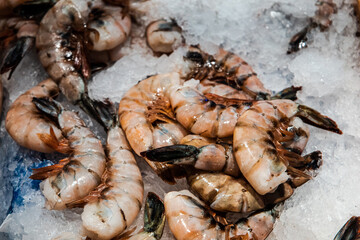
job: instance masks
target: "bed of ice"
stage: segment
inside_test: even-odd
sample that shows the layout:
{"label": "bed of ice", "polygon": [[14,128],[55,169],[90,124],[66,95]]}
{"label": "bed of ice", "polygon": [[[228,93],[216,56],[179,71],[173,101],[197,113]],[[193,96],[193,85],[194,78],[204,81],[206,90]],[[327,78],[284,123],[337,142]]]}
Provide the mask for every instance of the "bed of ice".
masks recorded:
{"label": "bed of ice", "polygon": [[[312,31],[309,41],[309,47],[291,55],[286,55],[289,38],[304,27],[308,17],[313,15],[316,9],[314,0],[271,0],[267,1],[241,0],[195,0],[153,0],[145,2],[138,2],[144,12],[138,23],[146,23],[158,18],[174,18],[183,29],[185,39],[188,44],[199,44],[211,54],[219,45],[240,55],[253,67],[267,88],[277,91],[291,85],[303,86],[303,90],[299,94],[299,102],[314,108],[336,120],[343,132],[341,136],[313,128],[306,152],[322,150],[324,162],[318,174],[315,178],[296,190],[295,194],[285,202],[285,207],[268,240],[299,240],[310,239],[323,240],[332,239],[343,224],[353,215],[360,215],[360,196],[358,192],[360,180],[360,92],[359,39],[355,37],[357,28],[351,0],[335,0],[339,8],[337,14],[332,16],[333,24],[327,32]],[[3,80],[5,89],[5,100],[0,129],[0,221],[0,239],[44,240],[49,239],[64,231],[78,232],[81,225],[81,209],[62,211],[49,211],[44,208],[44,199],[39,189],[39,181],[30,181],[31,168],[48,165],[51,160],[58,160],[60,156],[34,152],[17,146],[4,129],[4,118],[10,104],[23,92],[43,79],[46,75],[33,52],[24,59],[10,80]],[[142,38],[145,26],[133,25],[133,38],[123,46],[123,57],[111,67],[95,75],[89,85],[89,91],[92,97],[99,99],[107,97],[118,102],[127,90],[140,80],[151,74],[173,71],[178,69],[184,52],[181,48],[168,56],[154,57]],[[183,181],[173,187],[163,183],[141,160],[138,161],[143,173],[146,192],[153,191],[163,197],[165,192],[172,190],[180,190],[186,186]],[[90,118],[85,119],[100,137],[104,138],[104,132],[96,123],[92,124]],[[162,239],[174,239],[167,228]],[[135,224],[141,226],[143,221],[141,215]]]}

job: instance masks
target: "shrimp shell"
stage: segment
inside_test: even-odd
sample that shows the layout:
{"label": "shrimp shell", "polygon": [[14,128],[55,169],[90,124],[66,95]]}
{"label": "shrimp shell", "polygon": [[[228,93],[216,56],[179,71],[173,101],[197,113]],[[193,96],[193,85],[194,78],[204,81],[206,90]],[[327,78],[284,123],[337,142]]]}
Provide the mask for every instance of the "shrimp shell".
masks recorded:
{"label": "shrimp shell", "polygon": [[[123,128],[130,145],[136,154],[140,155],[141,152],[160,147],[172,145],[179,143],[182,138],[187,135],[187,131],[171,117],[172,112],[170,111],[160,109],[159,112],[163,113],[159,118],[157,114],[155,121],[151,122],[149,118],[149,106],[154,106],[157,113],[157,100],[162,99],[164,104],[168,106],[169,102],[166,97],[164,92],[171,86],[180,84],[180,78],[178,73],[167,73],[153,76],[141,81],[127,92],[121,101],[120,101],[118,113],[121,126]],[[158,173],[167,170],[167,165],[160,163],[154,163],[146,159],[149,165]]]}
{"label": "shrimp shell", "polygon": [[190,187],[190,189],[200,195],[202,199],[206,201],[212,209],[217,211],[228,212],[228,211],[235,212],[247,213],[264,208],[265,204],[261,198],[252,187],[241,178],[237,179],[221,173],[209,173],[203,172],[201,173],[192,174],[187,177],[187,181]]}
{"label": "shrimp shell", "polygon": [[[185,86],[173,85],[167,90],[167,96],[170,96],[171,106],[178,122],[192,133],[206,137],[217,138],[223,138],[232,136],[238,118],[248,107],[247,102],[226,107],[222,104],[218,104],[191,87],[184,85]],[[217,95],[215,98],[219,98]]]}
{"label": "shrimp shell", "polygon": [[165,211],[170,229],[177,240],[226,240],[237,237],[243,237],[246,239],[264,240],[269,235],[272,230],[277,214],[276,210],[271,210],[257,213],[244,220],[232,225],[226,226],[225,227],[216,222],[206,209],[203,203],[199,200],[187,190],[185,190],[178,192],[170,192],[165,195]]}
{"label": "shrimp shell", "polygon": [[91,10],[97,7],[100,7],[104,4],[99,0],[60,0],[46,13],[41,22],[36,38],[36,45],[39,57],[42,64],[49,74],[59,85],[62,92],[70,102],[76,103],[80,100],[83,94],[87,92],[87,88],[84,79],[88,78],[90,73],[85,59],[83,47],[79,36],[72,32],[80,32],[84,31]]}
{"label": "shrimp shell", "polygon": [[[40,185],[41,190],[46,199],[46,207],[49,209],[54,209],[58,210],[66,208],[67,204],[83,198],[89,194],[96,187],[101,183],[101,177],[105,169],[106,160],[104,150],[100,140],[95,136],[75,112],[63,110],[62,108],[57,110],[57,119],[63,134],[69,142],[69,146],[72,151],[72,153],[68,159],[64,160],[60,164],[34,170],[34,174],[30,177],[33,179],[41,179],[47,177]],[[46,175],[45,169],[56,169],[55,174]],[[47,101],[47,104],[56,103]],[[60,166],[60,170],[56,170]]]}
{"label": "shrimp shell", "polygon": [[[308,123],[321,128],[341,134],[342,133],[334,121],[314,110],[289,100],[275,100],[271,101],[264,101],[256,103],[239,117],[234,133],[233,142],[234,146],[235,158],[242,173],[247,180],[258,193],[263,195],[269,192],[273,192],[279,184],[286,182],[290,177],[287,172],[289,163],[285,156],[280,156],[275,134],[282,134],[284,126],[288,127],[291,119],[297,115]],[[300,140],[300,145],[304,142]]]}
{"label": "shrimp shell", "polygon": [[9,110],[6,117],[5,124],[6,129],[10,135],[19,145],[36,151],[48,153],[55,151],[51,148],[38,137],[38,133],[49,133],[51,128],[53,129],[56,137],[60,141],[63,137],[61,131],[56,125],[43,115],[41,111],[38,110],[32,101],[33,97],[51,97],[58,94],[59,90],[55,82],[49,79],[43,81],[20,96],[14,101]]}
{"label": "shrimp shell", "polygon": [[119,234],[130,226],[140,211],[143,199],[144,189],[140,171],[123,132],[118,126],[109,130],[108,134],[107,143],[108,154],[109,158],[107,172],[107,176],[105,184],[107,186],[103,191],[98,199],[90,202],[85,205],[84,210],[81,217],[88,236],[90,236],[95,239],[111,239]]}
{"label": "shrimp shell", "polygon": [[110,50],[121,44],[126,40],[130,33],[131,27],[131,21],[129,16],[123,13],[123,8],[114,6],[105,6],[100,10],[102,13],[100,17],[90,21],[88,24],[88,39],[91,43],[90,46],[91,50],[98,51]]}

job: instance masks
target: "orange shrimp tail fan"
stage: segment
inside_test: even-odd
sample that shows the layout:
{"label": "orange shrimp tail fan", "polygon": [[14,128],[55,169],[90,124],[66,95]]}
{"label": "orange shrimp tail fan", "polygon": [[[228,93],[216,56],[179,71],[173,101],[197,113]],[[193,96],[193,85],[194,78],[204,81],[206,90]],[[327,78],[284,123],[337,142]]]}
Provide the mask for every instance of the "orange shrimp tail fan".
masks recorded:
{"label": "orange shrimp tail fan", "polygon": [[36,169],[31,169],[33,170],[33,174],[30,177],[31,179],[36,180],[43,180],[58,173],[62,171],[63,167],[70,161],[69,158],[65,158],[65,159],[60,160],[58,164],[53,165]]}
{"label": "orange shrimp tail fan", "polygon": [[48,146],[58,152],[65,154],[69,154],[73,151],[72,150],[67,139],[65,139],[65,138],[59,141],[56,136],[52,127],[50,127],[50,134],[43,133],[39,133],[37,134],[41,141],[45,143]]}

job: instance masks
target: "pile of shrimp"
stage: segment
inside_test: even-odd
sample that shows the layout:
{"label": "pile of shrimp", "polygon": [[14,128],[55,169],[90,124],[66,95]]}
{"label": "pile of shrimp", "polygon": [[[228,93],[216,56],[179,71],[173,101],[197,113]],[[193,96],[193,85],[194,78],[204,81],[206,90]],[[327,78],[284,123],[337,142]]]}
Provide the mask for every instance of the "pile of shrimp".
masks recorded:
{"label": "pile of shrimp", "polygon": [[[152,21],[145,29],[146,43],[155,56],[169,54],[179,47],[187,48],[180,70],[148,77],[129,89],[120,102],[117,112],[109,101],[99,102],[90,99],[87,92],[87,80],[91,78],[92,72],[100,70],[119,59],[121,46],[130,36],[132,18],[141,13],[141,3],[132,4],[127,1],[107,0],[50,0],[42,2],[42,6],[30,21],[15,14],[27,12],[27,6],[37,7],[39,2],[35,0],[19,1],[0,1],[0,37],[6,40],[0,47],[6,50],[1,59],[1,71],[9,76],[26,52],[35,44],[41,62],[50,77],[27,91],[14,101],[6,116],[6,130],[20,146],[44,153],[58,152],[68,156],[53,165],[33,170],[32,179],[43,180],[40,185],[48,210],[62,210],[68,208],[83,207],[81,234],[65,233],[53,239],[161,239],[166,218],[169,226],[176,239],[252,239],[263,240],[269,235],[280,212],[282,202],[289,198],[297,188],[314,177],[322,162],[321,151],[302,155],[311,134],[306,123],[338,134],[342,133],[335,121],[311,108],[295,102],[297,92],[302,88],[291,86],[277,93],[266,88],[250,65],[238,55],[220,48],[214,55],[206,53],[198,45],[187,46],[182,34],[182,30],[174,20],[160,19]],[[167,193],[164,197],[164,202],[154,194],[149,194],[145,205],[144,230],[135,234],[131,226],[142,208],[144,189],[141,172],[135,159],[135,155],[145,161],[163,181],[174,185],[179,178],[186,178],[189,190]],[[55,99],[61,92],[70,103],[79,106],[103,126],[107,133],[106,147],[102,145],[101,140],[89,128],[76,112],[68,110]]]}

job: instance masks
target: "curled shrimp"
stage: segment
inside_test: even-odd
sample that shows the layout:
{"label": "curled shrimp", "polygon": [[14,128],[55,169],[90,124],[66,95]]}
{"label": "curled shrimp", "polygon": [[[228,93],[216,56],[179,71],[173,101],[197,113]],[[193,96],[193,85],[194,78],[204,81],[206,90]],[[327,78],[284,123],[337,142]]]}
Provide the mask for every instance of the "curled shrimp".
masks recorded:
{"label": "curled shrimp", "polygon": [[156,53],[166,53],[168,54],[172,52],[181,45],[183,41],[181,33],[181,29],[174,20],[169,21],[163,20],[165,19],[161,19],[152,22],[147,26],[146,31],[146,40],[149,47]]}
{"label": "curled shrimp", "polygon": [[53,135],[52,131],[48,134],[39,134],[40,138],[47,144],[54,149],[63,153],[70,153],[69,157],[60,161],[58,164],[33,170],[33,175],[29,178],[42,180],[46,179],[39,185],[46,199],[46,207],[49,209],[55,209],[57,210],[66,208],[68,204],[85,197],[101,183],[101,177],[105,169],[106,160],[104,150],[100,140],[88,129],[84,123],[75,112],[65,110],[58,102],[42,98],[33,98],[34,104],[43,112],[56,119],[64,136],[68,141],[68,146],[62,146]]}
{"label": "curled shrimp", "polygon": [[5,125],[7,131],[10,135],[19,145],[37,151],[48,153],[54,151],[54,149],[50,147],[39,138],[37,134],[42,134],[49,133],[51,128],[56,139],[60,141],[63,139],[62,132],[55,124],[42,114],[42,113],[35,105],[32,101],[33,97],[43,98],[44,97],[52,97],[58,94],[59,90],[55,82],[50,79],[41,82],[37,85],[18,97],[12,104],[6,116]]}
{"label": "curled shrimp", "polygon": [[14,70],[21,60],[29,50],[33,47],[35,42],[35,38],[38,28],[38,24],[33,20],[26,20],[16,17],[12,17],[14,18],[0,19],[0,74],[10,71],[9,78],[10,78]]}
{"label": "curled shrimp", "polygon": [[302,119],[307,123],[340,134],[342,133],[333,120],[308,107],[301,105],[289,100],[274,100],[272,101],[264,101],[255,103],[254,105],[239,117],[234,133],[233,140],[235,158],[242,173],[247,180],[258,193],[263,195],[269,192],[274,191],[279,184],[286,182],[289,178],[287,171],[295,170],[289,167],[290,158],[301,159],[302,157],[282,147],[281,142],[286,141],[293,138],[293,134],[287,131],[288,124],[292,117],[298,117]]}
{"label": "curled shrimp", "polygon": [[262,209],[268,206],[285,200],[293,194],[293,189],[290,184],[286,183],[284,184],[274,193],[263,196],[259,195],[242,177],[238,178],[235,178],[222,173],[198,172],[193,172],[187,175],[187,181],[192,192],[196,193],[211,209],[222,212],[235,212],[244,214],[248,214],[254,211]]}
{"label": "curled shrimp", "polygon": [[[119,104],[119,120],[128,140],[130,145],[136,154],[140,155],[140,153],[154,148],[177,144],[188,132],[176,121],[170,106],[170,102],[168,98],[165,94],[166,89],[173,85],[179,85],[181,81],[178,73],[170,73],[168,74],[162,74],[153,76],[141,81],[130,89],[123,97]],[[174,182],[167,165],[162,163],[155,163],[145,159],[150,166],[160,175],[170,182]]]}
{"label": "curled shrimp", "polygon": [[219,171],[232,176],[236,177],[240,175],[240,171],[234,158],[232,145],[227,143],[216,143],[214,140],[197,135],[186,135],[180,142],[180,144],[153,149],[141,153],[141,155],[152,161],[166,162],[170,164],[191,165],[197,169],[211,171]]}
{"label": "curled shrimp", "polygon": [[108,157],[107,168],[103,183],[84,200],[89,202],[84,207],[84,211],[81,216],[86,235],[94,239],[111,239],[121,233],[130,226],[138,214],[141,208],[143,198],[144,190],[141,174],[124,134],[120,127],[115,126],[110,128],[108,132],[107,143]]}
{"label": "curled shrimp", "polygon": [[[124,39],[117,36],[125,36],[129,30],[127,28],[130,24],[128,17],[121,19],[116,11],[120,11],[118,7],[114,7],[114,12],[108,8],[102,0],[92,0],[88,1],[78,0],[60,0],[50,9],[42,19],[36,39],[36,43],[40,60],[50,76],[58,83],[62,92],[70,102],[79,104],[87,112],[96,117],[94,106],[92,106],[87,94],[86,80],[90,78],[90,68],[85,53],[86,51],[85,46],[84,31],[88,32],[86,27],[90,19],[90,13],[93,11],[100,11],[104,10],[104,15],[100,15],[99,19],[89,23],[92,27],[90,30],[89,40],[95,49],[103,49],[117,44]],[[115,35],[108,38],[107,31],[110,31],[115,26],[120,28],[121,32],[115,31]],[[112,19],[109,24],[98,24],[106,20]],[[99,39],[106,40],[104,45]],[[96,119],[100,122],[102,120]]]}
{"label": "curled shrimp", "polygon": [[98,51],[110,50],[123,43],[127,38],[130,33],[131,25],[131,21],[129,16],[123,12],[123,8],[115,6],[105,6],[98,10],[92,12],[93,18],[88,24],[87,28],[88,30],[88,34],[87,38],[90,42],[89,47],[91,50]]}
{"label": "curled shrimp", "polygon": [[251,239],[264,240],[272,230],[278,211],[274,209],[256,213],[246,219],[238,221],[237,223],[225,226],[215,221],[214,217],[209,212],[205,207],[205,205],[187,190],[184,190],[179,192],[170,192],[165,195],[164,204],[165,202],[165,212],[169,225],[171,231],[177,240],[188,239],[186,240],[209,239],[221,239],[225,240],[232,239]]}
{"label": "curled shrimp", "polygon": [[144,230],[136,234],[131,235],[132,231],[125,233],[118,238],[120,240],[157,240],[161,239],[165,223],[165,210],[164,205],[162,201],[155,193],[149,192],[146,201],[144,211]]}

